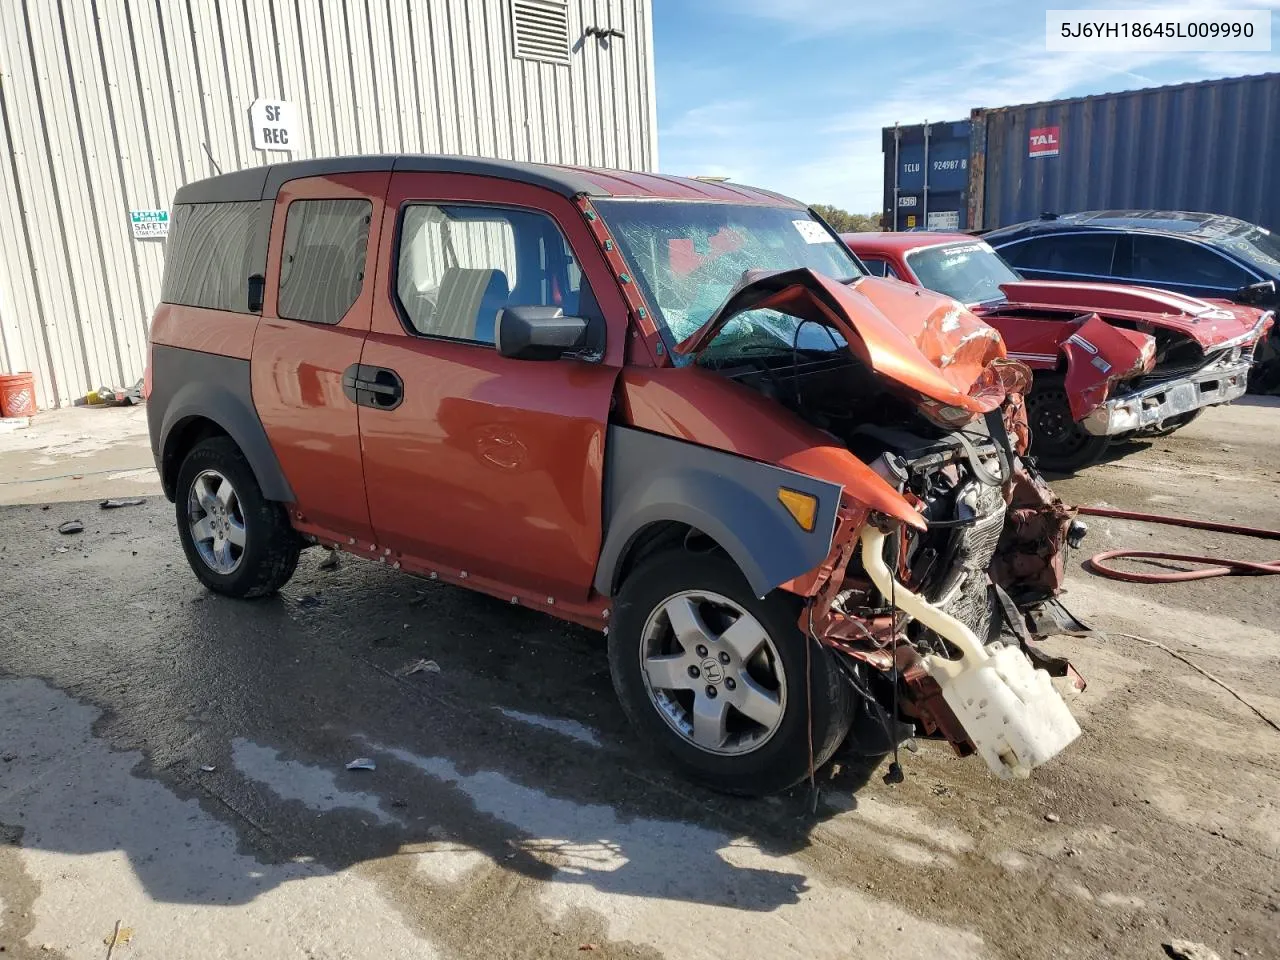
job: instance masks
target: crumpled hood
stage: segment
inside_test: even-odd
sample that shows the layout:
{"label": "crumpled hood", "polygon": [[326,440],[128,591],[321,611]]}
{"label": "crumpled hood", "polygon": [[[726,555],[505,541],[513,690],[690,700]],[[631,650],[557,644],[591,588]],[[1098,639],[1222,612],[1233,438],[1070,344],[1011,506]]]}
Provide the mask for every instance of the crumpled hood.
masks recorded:
{"label": "crumpled hood", "polygon": [[1110,317],[1122,318],[1186,334],[1204,349],[1214,348],[1249,335],[1257,328],[1264,312],[1256,308],[1232,304],[1226,301],[1209,301],[1165,290],[1131,285],[1028,280],[1002,284],[1001,288],[1010,302],[994,308],[1006,315],[1019,308],[1065,310],[1099,314],[1103,319]]}
{"label": "crumpled hood", "polygon": [[674,348],[678,354],[698,355],[735,316],[750,310],[769,309],[831,327],[843,335],[851,352],[876,373],[932,401],[977,415],[995,409],[1005,398],[1001,366],[1022,367],[1014,361],[1008,361],[998,332],[951,299],[920,288],[868,276],[849,286],[802,267],[784,271],[749,271],[722,304],[702,326]]}

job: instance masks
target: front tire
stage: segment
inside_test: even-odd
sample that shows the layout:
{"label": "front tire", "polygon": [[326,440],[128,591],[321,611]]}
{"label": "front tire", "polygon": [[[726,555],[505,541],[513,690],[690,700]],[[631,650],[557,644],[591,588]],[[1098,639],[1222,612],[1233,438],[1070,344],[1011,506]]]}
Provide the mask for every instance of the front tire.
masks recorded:
{"label": "front tire", "polygon": [[1029,424],[1031,429],[1031,454],[1042,469],[1063,473],[1072,473],[1096,463],[1104,454],[1111,442],[1111,437],[1090,435],[1072,416],[1066,391],[1061,378],[1038,378],[1026,400]]}
{"label": "front tire", "polygon": [[627,577],[618,595],[609,640],[609,659],[614,686],[626,714],[648,744],[662,753],[687,777],[728,794],[761,795],[783,790],[804,778],[809,770],[810,715],[815,770],[829,759],[847,734],[853,714],[849,688],[832,654],[804,635],[796,623],[800,608],[793,597],[778,591],[758,600],[735,564],[722,554],[693,554],[678,549],[652,556]]}
{"label": "front tire", "polygon": [[302,544],[280,504],[265,500],[251,467],[237,445],[229,437],[214,437],[197,444],[188,454],[179,469],[175,501],[179,535],[188,562],[198,579],[211,590],[234,598],[253,598],[273,594],[293,576]]}

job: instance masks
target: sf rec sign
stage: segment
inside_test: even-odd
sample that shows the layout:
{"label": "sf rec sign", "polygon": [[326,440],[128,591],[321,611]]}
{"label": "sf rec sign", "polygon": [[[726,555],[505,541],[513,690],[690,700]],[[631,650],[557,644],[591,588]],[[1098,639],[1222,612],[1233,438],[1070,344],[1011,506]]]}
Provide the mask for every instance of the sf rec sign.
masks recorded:
{"label": "sf rec sign", "polygon": [[253,101],[250,110],[250,119],[253,147],[259,150],[292,152],[298,146],[296,109],[291,102],[278,100],[260,100]]}

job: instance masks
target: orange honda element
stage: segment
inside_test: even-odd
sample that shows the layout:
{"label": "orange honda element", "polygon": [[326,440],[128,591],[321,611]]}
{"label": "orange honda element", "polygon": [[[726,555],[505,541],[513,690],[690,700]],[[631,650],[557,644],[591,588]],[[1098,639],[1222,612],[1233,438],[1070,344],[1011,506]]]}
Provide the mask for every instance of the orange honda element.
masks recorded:
{"label": "orange honda element", "polygon": [[1054,613],[1073,517],[1025,461],[1027,368],[1007,358],[998,334],[949,298],[868,276],[828,226],[801,204],[764,190],[655,175],[438,156],[374,156],[291,162],[189,183],[176,193],[163,293],[152,324],[149,417],[153,448],[192,570],[209,589],[235,597],[265,596],[288,582],[302,550],[317,544],[473,589],[605,631],[615,690],[640,736],[689,776],[726,792],[763,793],[793,785],[842,746],[883,755],[913,734],[945,737],[961,753],[977,752],[999,776],[1022,776],[1059,752],[1080,732],[1048,674],[1074,676],[1065,662],[1042,656],[1032,635]]}

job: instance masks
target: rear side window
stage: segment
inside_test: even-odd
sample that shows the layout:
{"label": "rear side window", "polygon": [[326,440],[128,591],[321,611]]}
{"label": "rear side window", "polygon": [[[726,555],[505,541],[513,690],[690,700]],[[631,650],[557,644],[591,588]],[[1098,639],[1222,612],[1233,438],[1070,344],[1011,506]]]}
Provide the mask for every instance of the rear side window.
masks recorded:
{"label": "rear side window", "polygon": [[556,224],[546,214],[525,210],[464,205],[440,206],[414,203],[404,209],[401,222],[396,287],[402,313],[412,333],[492,345],[498,311],[511,306],[559,305],[568,317],[593,310],[591,296],[581,297],[582,276],[571,250]]}
{"label": "rear side window", "polygon": [[360,295],[363,286],[372,204],[369,200],[349,199],[295,200],[287,208],[280,274],[277,313],[280,317],[330,325],[339,323]]}
{"label": "rear side window", "polygon": [[1136,233],[1133,237],[1131,277],[1135,282],[1145,281],[1158,284],[1174,284],[1216,287],[1234,289],[1252,282],[1251,276],[1243,269],[1215,251],[1187,241],[1173,238]]}
{"label": "rear side window", "polygon": [[1076,234],[1072,235],[1049,235],[1014,244],[1000,249],[1000,253],[1014,266],[1030,270],[1091,276],[1111,276],[1116,240],[1114,236],[1107,234]]}
{"label": "rear side window", "polygon": [[163,302],[248,314],[248,278],[254,274],[265,275],[266,251],[271,218],[271,201],[224,202],[175,205],[167,247],[162,297]]}

